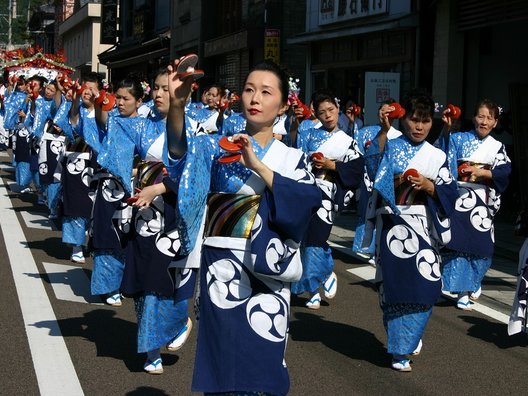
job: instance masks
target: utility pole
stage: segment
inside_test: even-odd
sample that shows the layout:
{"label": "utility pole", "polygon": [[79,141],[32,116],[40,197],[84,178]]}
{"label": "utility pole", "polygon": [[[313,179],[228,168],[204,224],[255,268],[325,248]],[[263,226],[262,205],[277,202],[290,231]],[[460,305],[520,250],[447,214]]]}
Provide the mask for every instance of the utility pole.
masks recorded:
{"label": "utility pole", "polygon": [[12,42],[12,1],[14,0],[9,0],[8,11],[8,41],[6,49],[9,51],[13,49]]}

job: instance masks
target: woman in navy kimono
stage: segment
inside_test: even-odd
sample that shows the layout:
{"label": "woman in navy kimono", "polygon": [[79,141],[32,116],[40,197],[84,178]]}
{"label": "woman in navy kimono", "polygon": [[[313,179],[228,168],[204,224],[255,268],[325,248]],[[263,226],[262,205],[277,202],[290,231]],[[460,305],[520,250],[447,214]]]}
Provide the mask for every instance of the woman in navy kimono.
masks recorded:
{"label": "woman in navy kimono", "polygon": [[[456,198],[456,184],[449,171],[445,154],[425,141],[431,129],[435,105],[429,96],[418,91],[411,94],[404,104],[406,114],[402,121],[404,131],[402,136],[389,140],[387,135],[391,126],[388,115],[395,107],[385,104],[380,110],[381,130],[366,150],[365,159],[374,190],[367,208],[367,222],[376,219],[376,282],[379,292],[384,324],[387,332],[387,350],[392,356],[392,368],[399,371],[411,371],[409,355],[419,353],[422,343],[421,339],[434,305],[441,293],[441,281],[439,248],[450,240],[447,217],[453,211]],[[371,243],[366,234],[363,242],[366,247]]]}
{"label": "woman in navy kimono", "polygon": [[57,115],[62,115],[64,109],[68,111],[65,117],[56,117],[55,122],[69,138],[62,164],[61,174],[63,205],[62,230],[62,241],[72,246],[71,261],[78,263],[85,263],[83,247],[86,243],[86,233],[92,210],[93,202],[90,196],[90,186],[95,168],[97,168],[96,155],[100,148],[101,141],[95,119],[94,98],[102,86],[99,76],[95,73],[88,73],[83,76],[82,87],[79,92],[72,93],[74,100],[66,101],[60,107]]}
{"label": "woman in navy kimono", "polygon": [[[162,160],[166,138],[166,133],[160,133],[145,153],[141,153],[142,160],[136,167],[134,182],[135,191],[140,192],[131,198],[134,208],[132,219],[132,231],[129,237],[121,290],[123,294],[134,298],[135,308],[138,323],[137,342],[137,353],[147,353],[147,358],[143,367],[148,374],[160,374],[164,372],[161,355],[161,348],[165,347],[170,351],[176,351],[181,348],[187,339],[192,328],[192,322],[188,315],[188,297],[176,295],[176,285],[186,282],[192,283],[192,272],[171,268],[171,263],[178,253],[179,247],[179,235],[171,226],[173,218],[175,194],[166,191],[162,182],[166,170]],[[161,130],[165,131],[169,102],[167,69],[163,68],[156,76],[152,91],[152,100],[154,107],[150,116],[153,123],[159,124]],[[156,193],[150,195],[150,190]],[[166,229],[174,232],[165,232]]]}
{"label": "woman in navy kimono", "polygon": [[303,265],[303,277],[292,285],[292,293],[299,294],[307,292],[311,295],[305,305],[311,309],[319,309],[321,300],[319,290],[322,286],[326,299],[331,299],[335,297],[337,290],[337,277],[333,270],[334,264],[330,248],[327,241],[331,231],[336,213],[348,205],[355,189],[359,186],[362,180],[364,162],[358,151],[356,141],[338,127],[339,106],[334,97],[326,93],[316,95],[313,104],[316,115],[321,123],[321,127],[309,129],[305,134],[300,147],[311,159],[311,169],[316,178],[317,185],[321,189],[323,198],[322,204],[317,213],[310,221],[310,225],[303,240],[301,250],[301,257]]}
{"label": "woman in navy kimono", "polygon": [[94,268],[91,280],[91,292],[95,295],[105,295],[107,305],[121,306],[121,297],[120,290],[125,262],[125,250],[131,226],[132,207],[126,202],[132,193],[133,162],[137,151],[143,158],[158,136],[164,132],[164,125],[139,116],[137,110],[142,102],[143,90],[138,79],[126,78],[117,84],[116,97],[117,110],[105,111],[96,105],[96,119],[101,127],[103,124],[106,135],[97,157],[97,161],[100,167],[94,175],[93,181],[97,183],[93,208],[89,245],[94,257]]}
{"label": "woman in navy kimono", "polygon": [[211,393],[285,395],[289,389],[289,378],[284,359],[290,312],[290,284],[300,278],[302,270],[298,249],[311,217],[321,205],[321,193],[307,167],[307,160],[302,151],[288,147],[273,137],[273,121],[287,109],[288,79],[276,64],[267,62],[257,65],[245,80],[242,95],[242,107],[247,121],[245,133],[232,135],[228,141],[240,151],[222,159],[224,153],[219,146],[219,136],[208,135],[196,122],[184,116],[184,108],[193,78],[179,79],[176,62],[170,67],[169,80],[171,103],[167,126],[168,148],[170,159],[169,175],[176,181],[178,202],[176,206],[182,253],[196,252],[195,242],[202,245],[197,260],[188,260],[188,264],[200,266],[199,309],[199,328],[192,391]]}
{"label": "woman in navy kimono", "polygon": [[[443,263],[443,289],[458,294],[457,308],[464,310],[471,310],[472,300],[476,300],[480,296],[482,279],[491,265],[494,248],[494,217],[500,208],[502,194],[508,186],[511,164],[504,145],[489,134],[496,127],[499,117],[499,107],[493,102],[485,98],[476,105],[473,118],[474,129],[466,132],[458,132],[444,133],[440,141],[441,147],[447,154],[452,175],[457,180],[459,196],[455,206],[456,210],[451,217],[452,239],[442,253]],[[451,120],[446,109],[443,116],[447,121]]]}

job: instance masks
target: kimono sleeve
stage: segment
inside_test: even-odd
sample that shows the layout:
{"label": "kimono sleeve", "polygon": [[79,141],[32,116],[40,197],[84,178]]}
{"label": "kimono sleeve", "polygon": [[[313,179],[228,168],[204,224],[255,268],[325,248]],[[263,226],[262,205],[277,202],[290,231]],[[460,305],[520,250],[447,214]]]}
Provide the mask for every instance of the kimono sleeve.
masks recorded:
{"label": "kimono sleeve", "polygon": [[506,189],[509,183],[509,178],[512,169],[511,162],[506,153],[505,147],[503,144],[496,156],[495,162],[491,171],[492,173],[492,181],[494,189],[499,193],[503,193]]}
{"label": "kimono sleeve", "polygon": [[290,282],[298,280],[302,273],[302,266],[297,253],[302,239],[308,227],[310,219],[321,205],[322,199],[320,189],[316,186],[314,176],[305,170],[298,169],[293,178],[286,177],[278,173],[274,173],[273,192],[267,188],[262,196],[258,214],[259,227],[253,231],[251,242],[251,253],[254,273]]}

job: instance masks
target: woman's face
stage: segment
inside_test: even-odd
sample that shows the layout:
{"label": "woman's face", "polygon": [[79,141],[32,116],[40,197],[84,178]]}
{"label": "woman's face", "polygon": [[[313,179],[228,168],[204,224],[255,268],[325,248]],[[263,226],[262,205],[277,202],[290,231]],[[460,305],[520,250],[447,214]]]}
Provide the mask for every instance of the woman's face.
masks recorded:
{"label": "woman's face", "polygon": [[55,85],[51,84],[49,84],[45,87],[45,91],[44,94],[45,98],[49,100],[54,98],[54,97],[56,93],[56,89]]}
{"label": "woman's face", "polygon": [[89,82],[83,82],[86,87],[82,94],[82,100],[86,107],[91,108],[91,106],[93,106],[95,96],[99,91],[97,82],[87,81]]}
{"label": "woman's face", "polygon": [[169,98],[170,100],[168,85],[168,74],[161,74],[156,77],[153,88],[152,93],[152,97],[154,104],[158,111],[162,116],[167,116],[169,109]]}
{"label": "woman's face", "polygon": [[482,139],[489,135],[489,134],[496,126],[498,121],[486,106],[481,106],[473,119],[475,130],[479,137]]}
{"label": "woman's face", "polygon": [[286,109],[286,105],[283,101],[278,77],[274,73],[267,71],[254,71],[249,74],[242,93],[242,99],[243,111],[246,118],[248,126],[258,129],[265,127],[271,127],[273,124],[277,115],[282,114]]}
{"label": "woman's face", "polygon": [[324,101],[319,103],[316,115],[319,120],[323,125],[324,128],[328,131],[333,131],[337,126],[339,115],[339,109],[333,102],[329,101]]}
{"label": "woman's face", "polygon": [[141,104],[141,99],[137,99],[130,93],[129,89],[125,88],[119,88],[116,93],[116,101],[118,109],[120,115],[126,117],[133,116],[137,116],[137,110]]}
{"label": "woman's face", "polygon": [[210,108],[215,107],[219,102],[220,104],[220,99],[221,99],[219,90],[215,87],[211,87],[207,92],[206,97],[206,103]]}
{"label": "woman's face", "polygon": [[420,117],[415,113],[410,116],[404,117],[403,121],[404,131],[405,135],[414,143],[420,143],[424,141],[427,137],[431,129],[433,124],[433,120],[430,116]]}

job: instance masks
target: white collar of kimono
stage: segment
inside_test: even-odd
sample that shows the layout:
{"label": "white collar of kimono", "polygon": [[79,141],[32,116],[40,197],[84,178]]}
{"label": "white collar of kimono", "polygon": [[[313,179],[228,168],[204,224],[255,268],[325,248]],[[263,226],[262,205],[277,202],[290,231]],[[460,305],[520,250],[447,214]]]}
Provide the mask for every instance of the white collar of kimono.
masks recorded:
{"label": "white collar of kimono", "polygon": [[[272,170],[284,176],[292,173],[296,168],[303,153],[301,150],[291,149],[281,142],[273,138],[273,141],[261,161]],[[254,172],[240,189],[237,193],[244,194],[259,194],[263,192],[265,188],[265,182],[258,176]]]}
{"label": "white collar of kimono", "polygon": [[[319,147],[317,151],[323,153],[325,157],[334,160],[338,160],[344,157],[350,147],[352,143],[352,137],[351,137],[341,130],[336,130],[338,131],[333,132],[330,138],[323,143]],[[323,131],[324,134],[329,132]]]}
{"label": "white collar of kimono", "polygon": [[482,164],[493,164],[497,153],[500,149],[502,147],[502,143],[493,138],[493,137],[489,135],[481,141],[477,149],[468,158],[464,158],[464,160]]}
{"label": "white collar of kimono", "polygon": [[210,116],[205,120],[202,122],[200,122],[200,124],[205,130],[210,132],[217,131],[218,129],[216,125],[216,122],[218,118],[219,112],[215,111],[212,111]]}
{"label": "white collar of kimono", "polygon": [[410,161],[406,169],[415,169],[422,175],[431,180],[435,180],[438,174],[438,170],[443,166],[446,160],[446,154],[433,146],[427,142],[424,142],[422,146]]}

